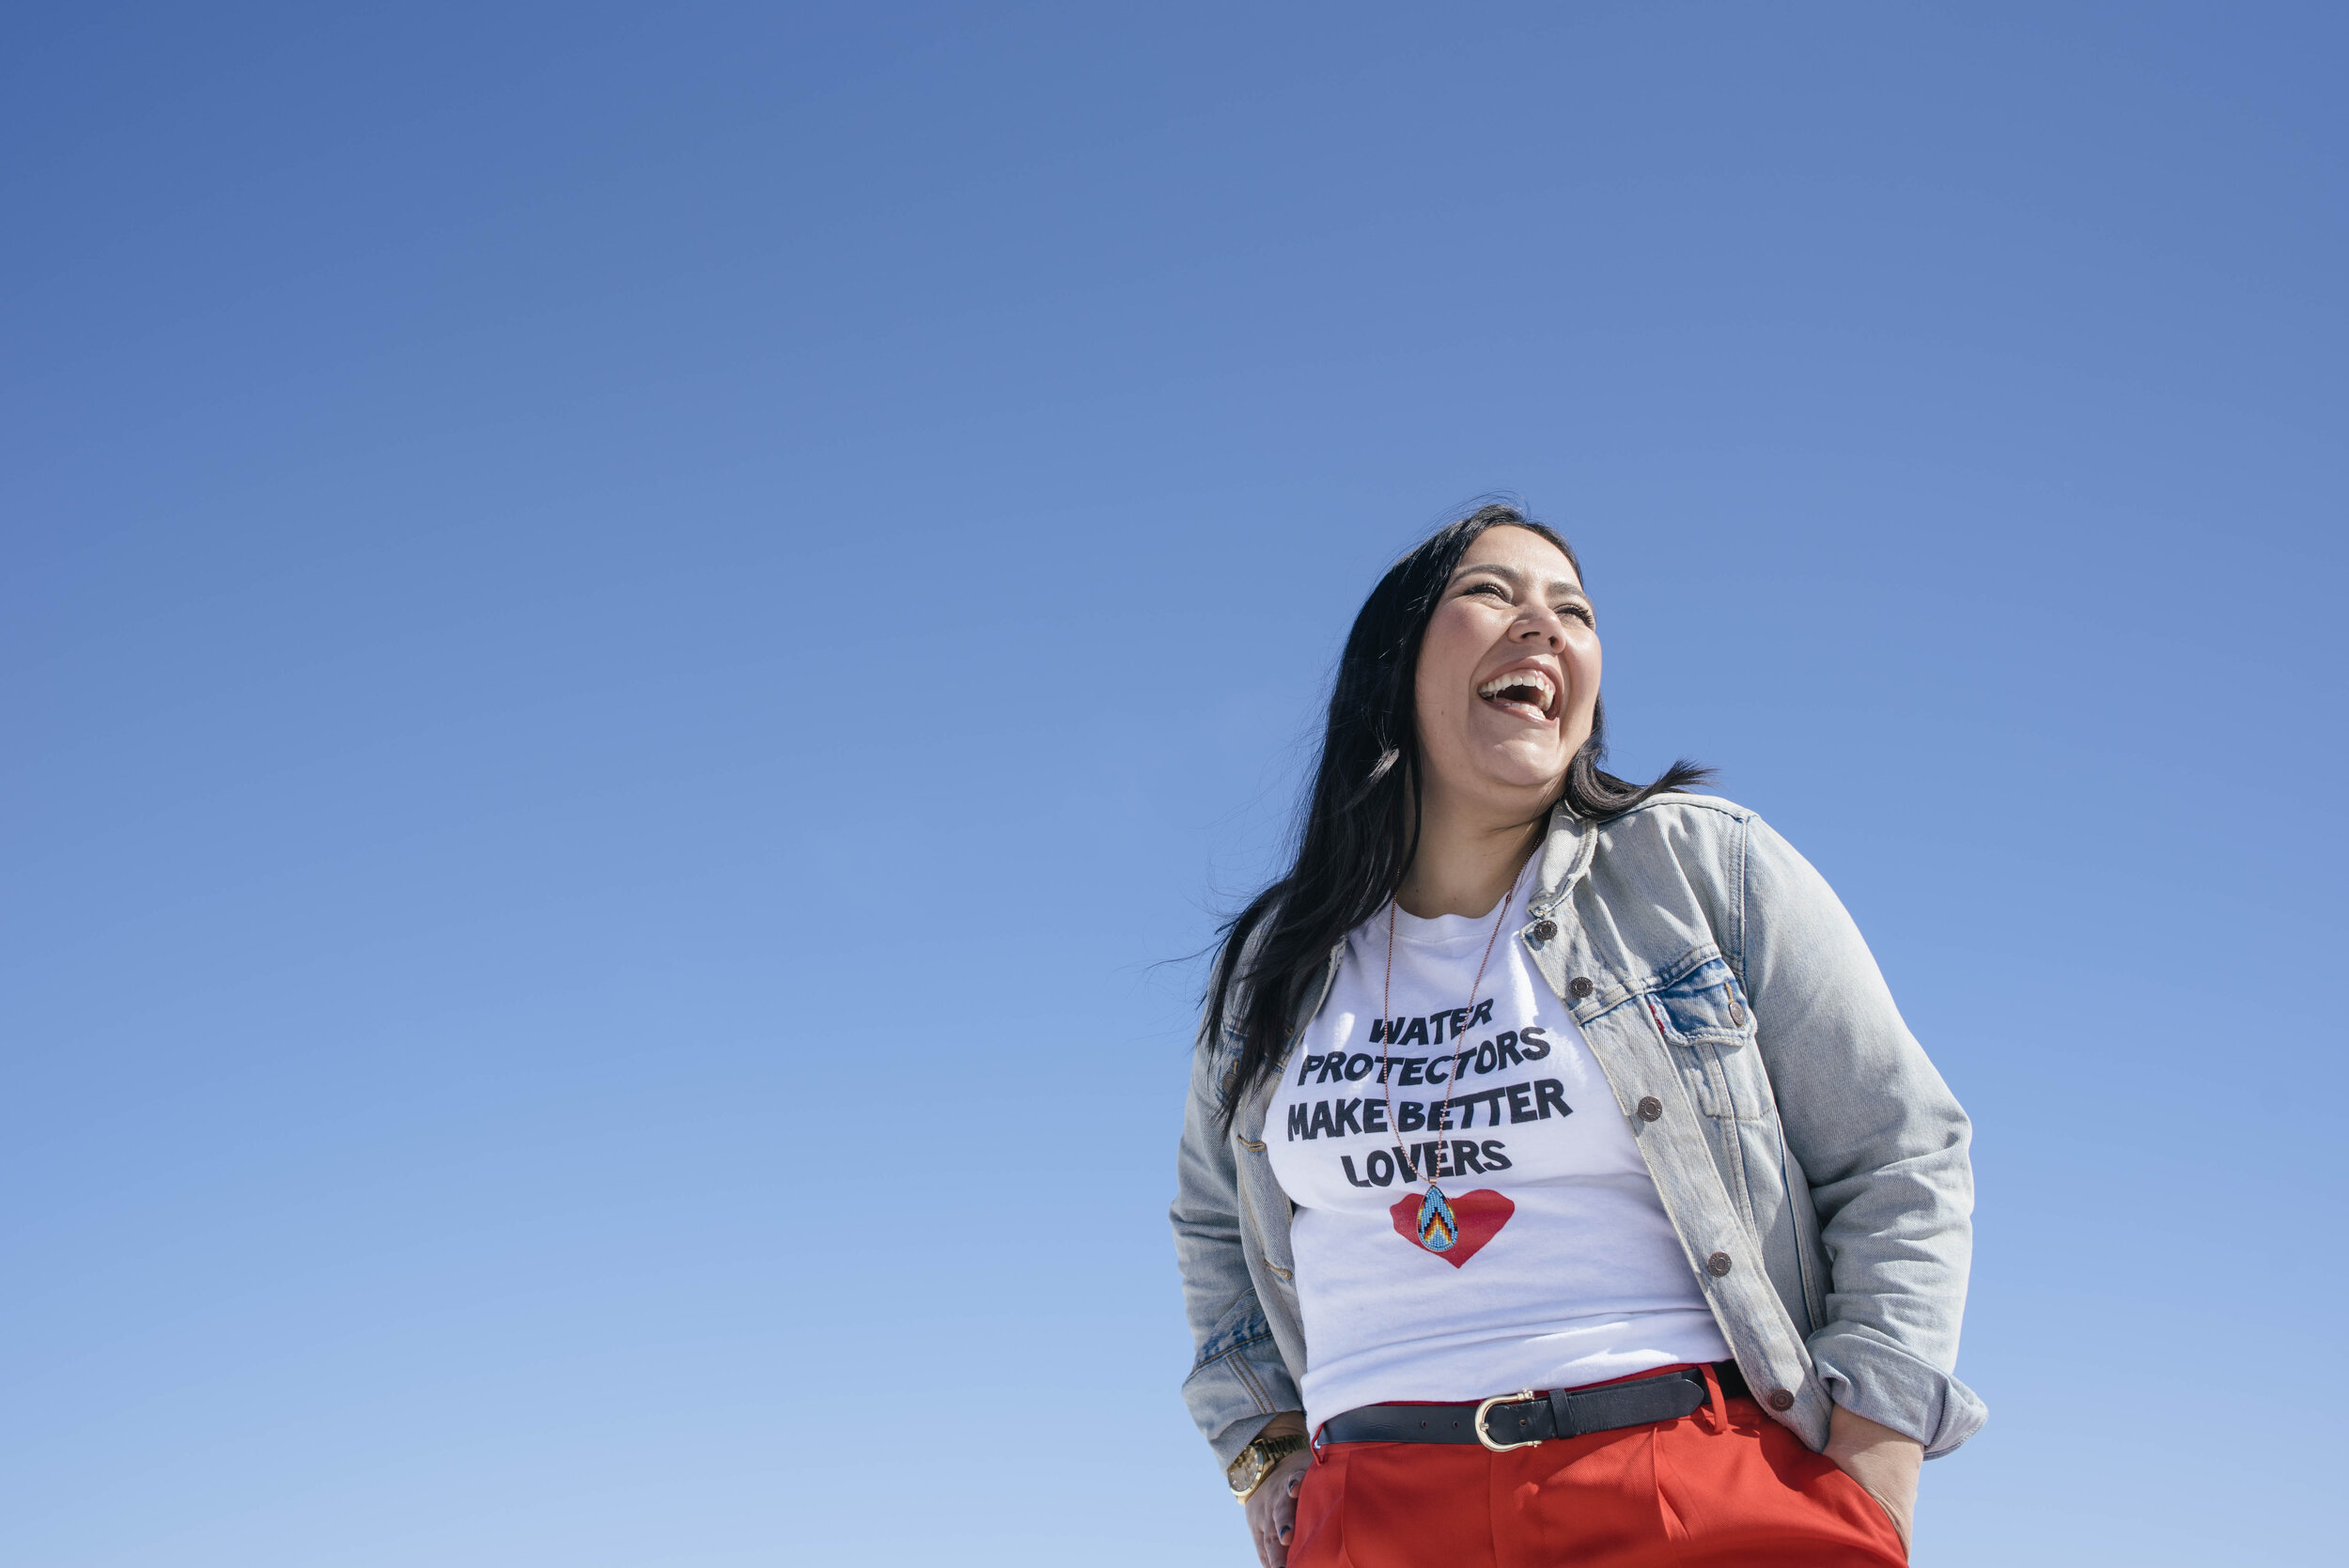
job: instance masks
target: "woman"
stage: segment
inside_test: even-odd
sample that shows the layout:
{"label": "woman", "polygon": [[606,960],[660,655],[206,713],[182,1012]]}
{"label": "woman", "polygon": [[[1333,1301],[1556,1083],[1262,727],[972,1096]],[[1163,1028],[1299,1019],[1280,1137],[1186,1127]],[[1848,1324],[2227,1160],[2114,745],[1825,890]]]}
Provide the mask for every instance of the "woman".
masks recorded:
{"label": "woman", "polygon": [[1781,1563],[1807,1568],[1905,1562],[1920,1459],[1952,1450],[1983,1423],[1983,1405],[1952,1374],[1970,1246],[1969,1123],[1901,1020],[1860,936],[1820,877],[1750,811],[1681,790],[1705,775],[1682,763],[1643,787],[1601,771],[1600,647],[1577,558],[1563,537],[1498,505],[1442,529],[1386,573],[1347,638],[1297,860],[1225,932],[1196,1056],[1173,1216],[1197,1356],[1185,1398],[1235,1488],[1267,1568]]}

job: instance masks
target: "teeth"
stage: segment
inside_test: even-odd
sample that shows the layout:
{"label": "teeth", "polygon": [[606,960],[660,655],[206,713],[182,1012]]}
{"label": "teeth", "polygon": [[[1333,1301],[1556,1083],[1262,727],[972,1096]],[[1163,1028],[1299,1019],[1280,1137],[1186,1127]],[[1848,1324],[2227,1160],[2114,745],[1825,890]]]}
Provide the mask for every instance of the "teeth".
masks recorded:
{"label": "teeth", "polygon": [[1547,713],[1553,704],[1556,690],[1551,680],[1544,674],[1536,670],[1520,670],[1494,677],[1478,687],[1479,697],[1491,698],[1513,688],[1529,689],[1537,693],[1534,705]]}

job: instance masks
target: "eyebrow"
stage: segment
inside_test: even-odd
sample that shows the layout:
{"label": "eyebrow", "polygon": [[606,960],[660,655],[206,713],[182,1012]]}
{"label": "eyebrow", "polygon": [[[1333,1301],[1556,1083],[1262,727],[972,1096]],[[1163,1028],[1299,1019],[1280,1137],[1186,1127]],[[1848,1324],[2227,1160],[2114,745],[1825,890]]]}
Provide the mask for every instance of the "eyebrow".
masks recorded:
{"label": "eyebrow", "polygon": [[[1529,575],[1519,567],[1503,563],[1487,563],[1462,567],[1454,574],[1453,584],[1470,572],[1488,572],[1500,577],[1520,590],[1524,589]],[[1554,579],[1548,585],[1549,594],[1579,599],[1586,604],[1590,602],[1587,593],[1579,584],[1566,579]]]}

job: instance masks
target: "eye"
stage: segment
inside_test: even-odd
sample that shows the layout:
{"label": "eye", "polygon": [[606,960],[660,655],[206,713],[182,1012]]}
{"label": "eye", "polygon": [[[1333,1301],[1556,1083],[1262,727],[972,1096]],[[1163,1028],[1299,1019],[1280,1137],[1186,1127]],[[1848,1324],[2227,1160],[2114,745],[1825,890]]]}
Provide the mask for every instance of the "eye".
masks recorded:
{"label": "eye", "polygon": [[1478,594],[1486,594],[1506,602],[1508,596],[1506,590],[1499,583],[1489,580],[1473,582],[1463,590],[1463,597]]}
{"label": "eye", "polygon": [[1579,602],[1572,602],[1556,607],[1557,613],[1562,616],[1569,616],[1579,619],[1587,626],[1595,626],[1595,616],[1589,606]]}

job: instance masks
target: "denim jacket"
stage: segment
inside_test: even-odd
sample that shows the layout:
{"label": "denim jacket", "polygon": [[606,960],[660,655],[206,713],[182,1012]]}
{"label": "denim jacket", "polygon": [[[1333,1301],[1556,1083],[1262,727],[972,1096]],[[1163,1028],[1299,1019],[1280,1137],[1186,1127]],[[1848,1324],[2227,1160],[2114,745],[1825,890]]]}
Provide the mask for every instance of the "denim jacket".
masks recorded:
{"label": "denim jacket", "polygon": [[[1969,1121],[1903,1021],[1860,934],[1822,877],[1753,813],[1717,798],[1668,793],[1602,822],[1552,813],[1526,924],[1514,934],[1579,1023],[1644,1157],[1692,1270],[1757,1400],[1814,1450],[1825,1448],[1833,1404],[1921,1440],[1930,1457],[1954,1450],[1987,1419],[1983,1402],[1953,1374],[1970,1254]],[[1197,1043],[1172,1216],[1195,1355],[1183,1395],[1220,1463],[1228,1465],[1276,1411],[1299,1409],[1306,1349],[1291,1252],[1292,1204],[1275,1179],[1262,1131],[1279,1071],[1246,1095],[1226,1136],[1217,1136],[1221,1087],[1237,1057],[1237,1031]],[[1291,1030],[1292,1044],[1327,997],[1344,949],[1341,941]]]}

